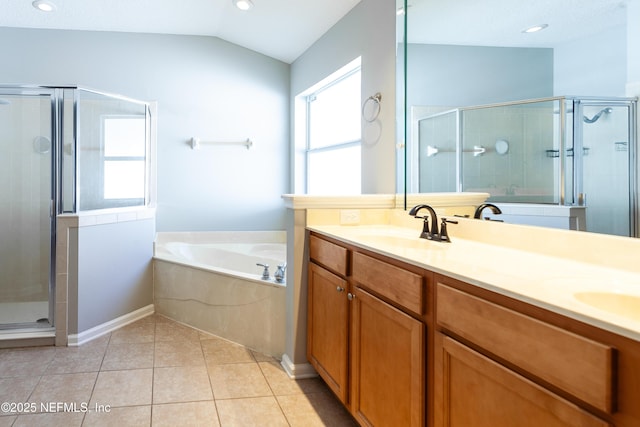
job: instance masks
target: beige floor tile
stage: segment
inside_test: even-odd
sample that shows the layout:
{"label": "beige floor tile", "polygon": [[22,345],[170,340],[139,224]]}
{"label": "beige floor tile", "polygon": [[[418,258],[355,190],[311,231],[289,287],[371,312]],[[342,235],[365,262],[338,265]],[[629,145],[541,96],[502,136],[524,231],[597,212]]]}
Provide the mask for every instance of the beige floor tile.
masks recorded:
{"label": "beige floor tile", "polygon": [[[96,352],[100,352],[104,353],[110,341],[111,337],[111,332],[101,336],[81,345],[74,347],[67,347],[65,348],[75,349],[79,351]],[[61,349],[66,347],[56,347],[56,352]]]}
{"label": "beige floor tile", "polygon": [[271,390],[259,366],[255,363],[251,363],[212,365],[209,369],[209,374],[215,399],[245,398],[249,397],[272,396]]}
{"label": "beige floor tile", "polygon": [[57,413],[19,415],[12,427],[70,427],[81,426],[84,415],[82,412],[74,413],[76,412],[61,412]]}
{"label": "beige floor tile", "polygon": [[17,361],[39,363],[46,364],[55,356],[55,347],[27,347],[26,348],[4,349],[0,349],[0,360],[5,361]]}
{"label": "beige floor tile", "polygon": [[132,427],[151,426],[151,405],[137,406],[117,407],[102,411],[89,411],[85,416],[83,426],[94,427]]}
{"label": "beige floor tile", "polygon": [[204,401],[200,402],[194,402],[153,405],[152,414],[152,427],[173,427],[177,426],[186,427],[216,427],[220,426],[216,407],[214,401]]}
{"label": "beige floor tile", "polygon": [[200,340],[213,339],[218,338],[217,336],[203,331],[199,331],[199,336]]}
{"label": "beige floor tile", "polygon": [[101,370],[115,370],[138,369],[152,368],[154,360],[154,342],[145,342],[143,343],[111,343],[108,347],[102,365]]}
{"label": "beige floor tile", "polygon": [[47,367],[55,355],[55,349],[52,347],[34,347],[36,348],[10,349],[0,350],[0,378],[4,378],[24,376],[35,376],[44,374]]}
{"label": "beige floor tile", "polygon": [[206,367],[166,367],[166,368],[154,368],[153,391],[153,404],[213,400],[213,396]]}
{"label": "beige floor tile", "polygon": [[91,373],[78,373],[55,375],[43,375],[28,401],[38,405],[49,402],[62,403],[74,403],[78,405],[89,402],[93,388],[96,382],[97,372]]}
{"label": "beige floor tile", "polygon": [[13,415],[9,416],[0,416],[0,427],[12,427],[14,423],[17,418],[17,416]]}
{"label": "beige floor tile", "polygon": [[278,361],[273,361],[269,362],[260,362],[258,363],[275,396],[285,395],[307,393],[311,393],[327,391],[326,385],[318,378],[294,380],[289,377]]}
{"label": "beige floor tile", "polygon": [[176,321],[165,316],[157,313],[153,315],[146,318],[144,319],[152,318],[156,324],[161,323],[176,323]]}
{"label": "beige floor tile", "polygon": [[101,405],[108,405],[113,408],[123,406],[147,405],[151,404],[152,398],[153,374],[153,369],[138,369],[136,370],[108,371],[103,371],[99,373],[91,399],[90,406]]}
{"label": "beige floor tile", "polygon": [[321,393],[299,394],[295,394],[283,396],[277,396],[276,398],[288,421],[291,427],[320,427],[324,426],[341,427],[357,427],[357,424],[338,399],[329,393],[319,392]]}
{"label": "beige floor tile", "polygon": [[189,366],[205,366],[205,361],[199,341],[157,341],[155,344],[154,367]]}
{"label": "beige floor tile", "polygon": [[162,322],[160,323],[156,323],[156,332],[155,341],[200,341],[199,331],[184,325],[174,322]]}
{"label": "beige floor tile", "polygon": [[[0,402],[12,402],[16,403],[20,402],[22,403],[26,402],[40,380],[40,377],[17,377],[15,378],[6,378],[0,379]],[[3,410],[0,414],[0,416],[9,414],[11,412]]]}
{"label": "beige floor tile", "polygon": [[78,347],[49,347],[0,350],[0,401],[27,400],[39,404],[45,402],[88,403],[91,409],[97,404],[110,406],[110,412],[31,414],[0,414],[0,426],[79,426],[83,419],[85,426],[113,425],[119,427],[131,425],[150,426],[174,425],[187,426],[250,426],[323,425],[350,426],[355,424],[320,379],[291,381],[276,359],[215,336],[185,326],[159,315],[153,315]]}
{"label": "beige floor tile", "polygon": [[241,363],[253,362],[255,361],[251,351],[243,346],[225,340],[220,338],[214,338],[212,339],[202,340],[201,343],[207,365],[214,364]]}
{"label": "beige floor tile", "polygon": [[254,358],[257,362],[273,362],[280,363],[278,360],[271,356],[266,354],[261,353],[256,351],[250,350],[251,353]]}
{"label": "beige floor tile", "polygon": [[238,399],[220,400],[216,401],[220,422],[223,427],[245,427],[249,426],[272,427],[289,426],[289,425],[277,402],[274,397],[257,397],[259,398]]}
{"label": "beige floor tile", "polygon": [[154,342],[155,338],[155,322],[143,321],[138,321],[123,327],[111,333],[111,337],[110,344],[123,343],[139,343]]}
{"label": "beige floor tile", "polygon": [[96,372],[100,370],[103,361],[105,349],[99,349],[92,350],[88,349],[82,349],[71,347],[56,348],[55,356],[47,368],[44,374],[58,374],[69,373],[92,372]]}

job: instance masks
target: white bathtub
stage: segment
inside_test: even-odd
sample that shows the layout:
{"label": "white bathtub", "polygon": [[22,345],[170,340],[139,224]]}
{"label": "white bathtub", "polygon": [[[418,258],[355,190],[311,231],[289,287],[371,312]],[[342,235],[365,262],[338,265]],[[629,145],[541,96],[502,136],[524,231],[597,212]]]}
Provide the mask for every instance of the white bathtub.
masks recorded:
{"label": "white bathtub", "polygon": [[[213,232],[157,233],[154,245],[154,303],[156,312],[181,322],[256,350],[279,358],[284,352],[285,318],[285,284],[276,282],[273,277],[277,265],[286,262],[286,232]],[[262,270],[256,263],[269,264],[271,276],[269,281],[261,280]]]}

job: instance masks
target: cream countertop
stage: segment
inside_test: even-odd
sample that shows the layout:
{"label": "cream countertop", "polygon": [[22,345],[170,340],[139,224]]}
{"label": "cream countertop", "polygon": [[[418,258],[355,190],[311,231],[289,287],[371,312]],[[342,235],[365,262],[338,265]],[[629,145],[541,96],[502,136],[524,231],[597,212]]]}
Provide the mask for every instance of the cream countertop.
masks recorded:
{"label": "cream countertop", "polygon": [[[640,258],[640,240],[598,235],[592,233],[563,231],[455,218],[459,220],[459,224],[448,226],[452,243],[440,243],[418,238],[422,224],[416,221],[416,228],[386,224],[350,226],[330,225],[307,225],[308,229],[334,238],[345,243],[359,246],[438,273],[553,311],[640,342],[640,273],[637,261],[632,265],[626,261]],[[615,299],[620,295],[629,296],[615,312],[595,307],[579,300],[576,295],[590,292],[603,293],[607,295],[590,295],[596,304],[608,303],[604,297]]]}

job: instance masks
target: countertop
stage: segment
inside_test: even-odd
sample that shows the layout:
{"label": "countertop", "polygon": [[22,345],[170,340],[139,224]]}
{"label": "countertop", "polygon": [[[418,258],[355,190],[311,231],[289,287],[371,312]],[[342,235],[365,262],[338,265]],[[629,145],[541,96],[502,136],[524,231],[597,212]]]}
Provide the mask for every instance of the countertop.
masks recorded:
{"label": "countertop", "polygon": [[452,236],[452,243],[434,242],[419,238],[419,232],[409,228],[391,225],[372,225],[352,226],[330,225],[308,225],[306,229],[331,237],[347,244],[356,245],[387,256],[532,304],[640,342],[640,274],[633,271],[609,267],[556,256],[545,255],[539,252],[523,250]]}

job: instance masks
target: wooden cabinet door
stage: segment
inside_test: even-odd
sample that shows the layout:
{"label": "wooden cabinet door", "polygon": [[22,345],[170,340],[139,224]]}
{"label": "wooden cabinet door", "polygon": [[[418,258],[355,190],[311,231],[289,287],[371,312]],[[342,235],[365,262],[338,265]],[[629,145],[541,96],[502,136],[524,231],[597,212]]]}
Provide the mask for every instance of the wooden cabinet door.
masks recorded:
{"label": "wooden cabinet door", "polygon": [[349,323],[348,314],[349,302],[347,298],[347,281],[315,264],[309,263],[308,292],[307,351],[308,360],[342,402],[346,404],[348,387],[347,379],[348,371],[348,329]]}
{"label": "wooden cabinet door", "polygon": [[437,425],[451,427],[568,427],[572,426],[591,427],[604,427],[610,424],[592,415],[573,404],[451,338],[440,336],[437,341],[443,343],[436,346],[436,351],[441,351],[442,361],[436,365],[440,371],[435,373],[436,389],[442,387],[434,393],[443,401],[435,403],[435,412],[442,410],[442,416]]}
{"label": "wooden cabinet door", "polygon": [[424,426],[425,412],[425,339],[424,324],[393,307],[359,288],[356,288],[352,309],[351,380],[352,384],[351,405],[352,413],[361,425],[378,426]]}

